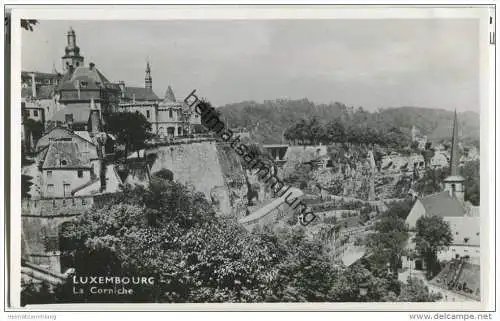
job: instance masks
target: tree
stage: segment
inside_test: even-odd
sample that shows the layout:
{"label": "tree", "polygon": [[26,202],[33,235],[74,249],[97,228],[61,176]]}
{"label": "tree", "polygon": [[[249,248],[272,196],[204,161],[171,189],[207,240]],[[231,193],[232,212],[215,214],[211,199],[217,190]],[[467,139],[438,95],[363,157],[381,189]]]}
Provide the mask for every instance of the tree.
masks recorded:
{"label": "tree", "polygon": [[34,178],[32,176],[26,175],[21,175],[21,179],[22,183],[21,188],[22,196],[23,200],[25,198],[29,198],[30,196],[29,191],[30,193],[31,186],[34,184],[30,181]]}
{"label": "tree", "polygon": [[42,137],[44,129],[44,126],[42,122],[33,120],[34,119],[25,119],[23,122],[24,127],[26,136],[27,137],[26,141],[27,149],[30,151],[34,148],[38,140]]}
{"label": "tree", "polygon": [[331,300],[335,302],[377,302],[384,301],[384,299],[389,293],[391,283],[388,279],[376,277],[371,271],[361,264],[357,263],[349,267],[348,267],[338,275],[331,290],[330,289]]}
{"label": "tree", "polygon": [[465,195],[464,199],[471,202],[474,206],[479,206],[480,202],[480,164],[479,160],[474,161],[465,163],[463,167],[461,168],[461,172],[465,180],[464,183]]}
{"label": "tree", "polygon": [[367,247],[372,255],[369,259],[377,270],[385,269],[387,263],[389,263],[392,272],[397,273],[401,257],[404,253],[406,243],[409,237],[404,219],[401,213],[401,208],[399,204],[391,204],[391,206],[386,212],[382,214],[380,220],[375,224],[374,233],[368,235],[366,241]]}
{"label": "tree", "polygon": [[115,113],[108,115],[106,123],[107,130],[117,137],[117,142],[125,146],[125,162],[128,155],[128,151],[131,150],[137,151],[138,155],[140,149],[146,146],[146,140],[152,138],[151,129],[151,125],[142,114],[138,112],[133,113],[123,112]]}
{"label": "tree", "polygon": [[38,20],[32,19],[22,19],[20,20],[21,26],[22,28],[29,31],[33,31],[34,29],[33,27],[38,24]]}
{"label": "tree", "polygon": [[174,175],[172,171],[168,170],[169,169],[162,168],[162,169],[152,174],[154,178],[155,177],[160,178],[168,181],[172,181],[174,179]]}
{"label": "tree", "polygon": [[452,244],[453,236],[449,225],[442,217],[436,216],[423,216],[416,221],[416,234],[413,240],[416,245],[416,249],[421,257],[423,257],[426,263],[427,269],[427,276],[430,278],[436,275],[440,271],[440,266],[437,257],[438,252],[446,249]]}
{"label": "tree", "polygon": [[435,302],[441,299],[442,297],[441,293],[430,292],[428,288],[423,281],[417,278],[412,278],[408,277],[407,283],[403,284],[401,289],[401,293],[397,299],[397,301],[402,302]]}
{"label": "tree", "polygon": [[438,168],[434,169],[428,168],[415,183],[414,187],[415,191],[416,191],[422,195],[427,195],[435,193],[440,192],[442,189],[441,185],[444,179],[448,176],[449,170],[448,168]]}

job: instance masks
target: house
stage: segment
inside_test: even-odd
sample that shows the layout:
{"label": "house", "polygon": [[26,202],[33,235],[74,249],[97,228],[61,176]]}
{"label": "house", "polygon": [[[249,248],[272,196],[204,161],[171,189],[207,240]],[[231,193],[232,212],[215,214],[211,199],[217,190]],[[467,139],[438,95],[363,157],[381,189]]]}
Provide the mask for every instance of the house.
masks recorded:
{"label": "house", "polygon": [[431,168],[440,168],[447,167],[449,164],[449,155],[444,150],[436,149],[435,152],[434,156],[431,158],[430,163]]}
{"label": "house", "polygon": [[42,151],[44,157],[41,161],[42,193],[42,198],[67,197],[71,197],[71,190],[89,181],[96,176],[96,172],[91,161],[82,157],[82,153],[77,142],[70,140],[59,139],[51,141],[46,151]]}

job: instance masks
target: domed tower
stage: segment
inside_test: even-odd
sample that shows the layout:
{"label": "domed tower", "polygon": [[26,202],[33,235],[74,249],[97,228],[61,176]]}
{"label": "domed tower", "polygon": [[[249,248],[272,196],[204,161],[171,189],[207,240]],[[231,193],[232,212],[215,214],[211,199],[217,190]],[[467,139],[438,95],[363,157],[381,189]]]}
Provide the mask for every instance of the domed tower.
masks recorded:
{"label": "domed tower", "polygon": [[62,58],[63,70],[65,72],[83,65],[84,63],[84,57],[80,55],[80,48],[76,44],[76,35],[74,30],[70,26],[70,29],[67,34],[67,45],[65,48],[65,54]]}

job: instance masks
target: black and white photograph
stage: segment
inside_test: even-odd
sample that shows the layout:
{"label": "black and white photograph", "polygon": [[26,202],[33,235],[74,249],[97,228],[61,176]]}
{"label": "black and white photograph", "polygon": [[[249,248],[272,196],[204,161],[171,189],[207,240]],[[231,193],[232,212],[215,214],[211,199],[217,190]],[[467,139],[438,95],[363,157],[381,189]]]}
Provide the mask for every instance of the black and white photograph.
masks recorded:
{"label": "black and white photograph", "polygon": [[336,304],[376,304],[408,310],[416,302],[428,306],[481,307],[494,288],[494,245],[490,240],[494,211],[484,187],[494,174],[484,170],[485,143],[486,117],[481,113],[490,106],[481,66],[488,63],[488,54],[483,52],[487,21],[465,15],[449,18],[436,16],[387,18],[283,18],[215,19],[151,19],[138,14],[136,19],[22,16],[5,22],[17,30],[20,52],[19,63],[12,67],[11,111],[20,122],[11,124],[11,135],[19,136],[19,163],[14,162],[21,198],[11,198],[11,221],[19,221],[18,240],[11,240],[12,252],[19,254],[19,307],[84,304],[241,304],[325,303],[328,310],[335,310]]}

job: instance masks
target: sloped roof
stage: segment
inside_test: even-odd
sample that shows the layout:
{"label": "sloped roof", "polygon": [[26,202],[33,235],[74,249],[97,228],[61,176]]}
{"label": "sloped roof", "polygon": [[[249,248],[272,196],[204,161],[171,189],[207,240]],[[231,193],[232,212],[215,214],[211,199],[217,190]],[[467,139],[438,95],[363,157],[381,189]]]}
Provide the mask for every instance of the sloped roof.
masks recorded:
{"label": "sloped roof", "polygon": [[420,200],[425,209],[428,216],[433,215],[443,217],[462,217],[466,214],[466,210],[459,200],[450,196],[448,191],[442,191],[444,192],[437,193],[421,198]]}
{"label": "sloped roof", "polygon": [[[72,141],[53,141],[49,146],[42,168],[44,169],[49,168],[90,168],[90,164],[86,164],[82,161],[81,157],[81,153],[77,143]],[[65,161],[65,164],[62,162]]]}
{"label": "sloped roof", "polygon": [[[50,144],[50,138],[58,139],[63,138],[78,137],[88,141],[91,144],[95,144],[90,137],[89,132],[79,131],[73,131],[65,127],[56,126],[43,135],[38,141],[36,146],[36,150],[38,151],[44,148],[46,149]],[[62,135],[52,135],[57,131],[63,131]],[[47,136],[49,139],[47,140]]]}
{"label": "sloped roof", "polygon": [[88,131],[74,131],[73,133],[84,139],[89,142],[93,144],[95,144],[94,143]]}
{"label": "sloped roof", "polygon": [[88,81],[87,88],[91,89],[104,88],[108,84],[110,84],[110,81],[95,67],[89,68],[91,67],[81,66],[73,70],[73,72],[68,72],[64,75],[62,80],[57,88],[59,90],[67,90],[76,89],[75,83],[78,79],[78,81]]}
{"label": "sloped roof", "polygon": [[154,101],[159,100],[159,98],[152,90],[144,88],[145,87],[127,87],[129,86],[125,87],[125,98],[128,99],[134,99],[134,95],[136,101]]}
{"label": "sloped roof", "polygon": [[90,108],[89,104],[85,103],[79,104],[72,104],[64,107],[55,113],[51,120],[55,121],[66,122],[65,114],[73,114],[73,123],[87,123],[89,119],[90,113]]}

